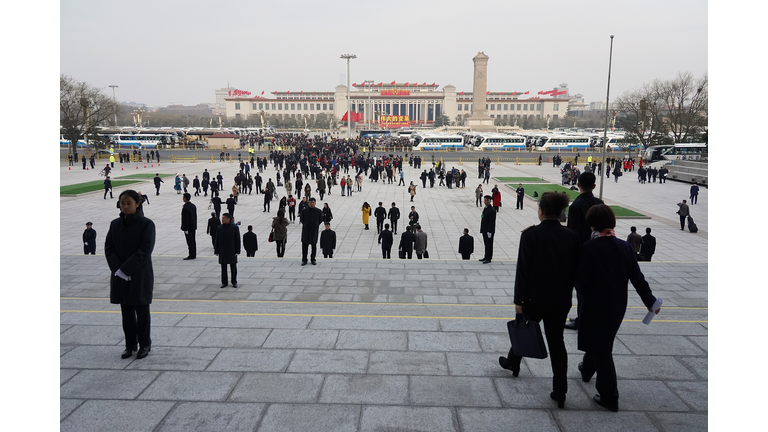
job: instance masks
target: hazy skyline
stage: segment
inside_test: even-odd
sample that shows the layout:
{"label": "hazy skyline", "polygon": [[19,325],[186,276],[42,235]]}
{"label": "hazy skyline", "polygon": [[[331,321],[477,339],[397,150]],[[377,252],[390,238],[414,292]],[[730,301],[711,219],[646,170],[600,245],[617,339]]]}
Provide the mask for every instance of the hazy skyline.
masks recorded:
{"label": "hazy skyline", "polygon": [[[117,85],[117,100],[154,105],[213,103],[215,90],[229,85],[258,95],[275,91],[333,91],[346,73],[346,61],[338,57],[347,52],[358,56],[351,63],[351,82],[413,82],[456,86],[458,91],[472,91],[473,57],[481,50],[489,56],[488,91],[539,92],[567,82],[571,95],[582,94],[586,103],[605,100],[611,34],[615,35],[611,81],[611,100],[654,79],[672,79],[680,72],[691,72],[696,78],[708,72],[707,1],[648,1],[629,11],[619,3],[597,0],[577,2],[547,1],[534,4],[504,1],[442,2],[369,1],[343,2],[284,1],[266,4],[232,0],[213,3],[198,1],[163,1],[105,2],[92,0],[67,0],[60,2],[60,72],[103,89],[111,96],[109,85]],[[72,21],[106,23],[107,32],[70,31]]]}

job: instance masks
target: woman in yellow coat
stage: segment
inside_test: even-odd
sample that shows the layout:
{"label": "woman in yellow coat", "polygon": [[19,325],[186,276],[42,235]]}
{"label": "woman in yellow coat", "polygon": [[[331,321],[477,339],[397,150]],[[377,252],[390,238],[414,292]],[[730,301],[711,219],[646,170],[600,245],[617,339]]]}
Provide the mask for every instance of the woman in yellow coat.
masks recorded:
{"label": "woman in yellow coat", "polygon": [[369,226],[368,225],[369,221],[369,217],[372,213],[372,211],[370,205],[366,202],[365,201],[361,209],[362,213],[362,221],[365,226],[365,230],[369,230]]}

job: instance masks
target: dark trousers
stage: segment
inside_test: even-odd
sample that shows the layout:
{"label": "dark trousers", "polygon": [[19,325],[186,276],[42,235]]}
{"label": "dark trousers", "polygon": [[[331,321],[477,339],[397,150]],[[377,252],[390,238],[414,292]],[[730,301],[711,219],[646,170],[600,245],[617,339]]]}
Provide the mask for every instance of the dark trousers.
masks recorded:
{"label": "dark trousers", "polygon": [[231,263],[229,264],[221,264],[221,279],[222,285],[227,285],[228,283],[227,265],[229,265],[231,273],[232,285],[237,284],[237,263]]}
{"label": "dark trousers", "polygon": [[84,245],[84,255],[91,254],[95,255],[96,247],[96,245],[94,244],[90,244],[88,245]]}
{"label": "dark trousers", "polygon": [[289,206],[288,208],[289,220],[291,221],[295,221],[295,206]]}
{"label": "dark trousers", "polygon": [[691,194],[690,199],[691,204],[696,204],[697,202],[698,195],[692,195]]}
{"label": "dark trousers", "polygon": [[392,232],[393,230],[393,235],[396,235],[397,233],[397,224],[398,220],[396,219],[394,220],[390,220],[391,224]]}
{"label": "dark trousers", "polygon": [[619,397],[616,373],[612,352],[585,352],[583,358],[582,375],[590,377],[596,373],[597,374],[596,383],[596,389],[600,395],[602,400],[610,402],[617,401]]}
{"label": "dark trousers", "polygon": [[255,257],[255,251],[257,250],[253,249],[255,250],[246,250],[247,257]]}
{"label": "dark trousers", "polygon": [[110,196],[110,199],[114,198],[113,197],[112,193],[112,189],[110,188],[106,188],[104,194],[104,199],[106,199],[106,196],[108,192]]}
{"label": "dark trousers", "polygon": [[480,207],[481,204],[483,204],[483,197],[481,196],[476,196],[476,207]]}
{"label": "dark trousers", "polygon": [[680,215],[679,218],[680,218],[680,222],[681,230],[685,230],[686,216]]}
{"label": "dark trousers", "polygon": [[148,347],[151,345],[150,330],[150,305],[131,305],[121,304],[122,324],[125,337],[126,348],[135,348],[137,343],[141,347]]}
{"label": "dark trousers", "polygon": [[471,254],[462,254],[462,259],[465,260],[469,260],[471,256]]}
{"label": "dark trousers", "polygon": [[376,221],[377,227],[377,231],[379,234],[383,230],[384,220],[386,219],[378,219],[378,217]]}
{"label": "dark trousers", "polygon": [[391,245],[387,247],[382,246],[382,251],[383,259],[391,259]]}
{"label": "dark trousers", "polygon": [[285,250],[286,244],[286,240],[275,240],[277,257],[284,257]]}
{"label": "dark trousers", "polygon": [[523,209],[523,198],[521,197],[520,196],[517,200],[516,205],[516,209]]}
{"label": "dark trousers", "polygon": [[196,231],[194,230],[190,230],[186,235],[185,233],[186,244],[187,242],[189,252],[188,253],[188,257],[196,258],[196,236],[195,238]]}
{"label": "dark trousers", "polygon": [[[564,330],[563,323],[567,318],[571,305],[562,305],[558,306],[553,306],[541,309],[530,308],[526,308],[527,317],[531,320],[543,322],[553,374],[553,392],[559,395],[564,395],[567,391],[567,377],[568,359],[563,336]],[[508,354],[508,360],[513,368],[519,368],[522,358],[514,355],[511,348]]]}
{"label": "dark trousers", "polygon": [[[310,245],[310,243],[306,243],[302,242],[302,262],[306,263]],[[313,262],[316,260],[317,244],[315,243],[311,243],[311,253],[310,258]]]}
{"label": "dark trousers", "polygon": [[484,242],[485,250],[485,252],[484,259],[489,261],[492,259],[493,253],[493,234],[491,234],[491,238],[488,238],[488,234],[486,233],[482,233],[482,237]]}

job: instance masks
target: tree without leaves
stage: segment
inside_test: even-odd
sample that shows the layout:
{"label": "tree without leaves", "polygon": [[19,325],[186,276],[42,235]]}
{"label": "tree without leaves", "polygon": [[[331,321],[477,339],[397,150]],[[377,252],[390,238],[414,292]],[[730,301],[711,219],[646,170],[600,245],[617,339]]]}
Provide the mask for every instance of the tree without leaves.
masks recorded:
{"label": "tree without leaves", "polygon": [[85,136],[97,136],[98,132],[97,126],[110,119],[118,112],[118,106],[112,98],[104,94],[101,89],[96,88],[84,82],[78,82],[74,78],[64,75],[60,75],[60,126],[72,144],[69,152],[74,152],[77,142]]}

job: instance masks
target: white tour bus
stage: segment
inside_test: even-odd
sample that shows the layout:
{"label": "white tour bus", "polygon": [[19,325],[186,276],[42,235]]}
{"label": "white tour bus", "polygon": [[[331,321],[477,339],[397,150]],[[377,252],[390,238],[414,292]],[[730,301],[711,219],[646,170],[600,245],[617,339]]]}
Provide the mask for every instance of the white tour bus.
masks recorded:
{"label": "white tour bus", "polygon": [[590,146],[590,138],[586,136],[556,135],[544,137],[539,140],[539,144],[536,146],[535,150],[539,151],[544,150],[589,150]]}
{"label": "white tour bus", "polygon": [[475,150],[485,151],[486,150],[524,150],[526,147],[526,139],[522,136],[516,136],[501,134],[489,133],[491,134],[481,134],[479,140],[477,140],[472,148]]}
{"label": "white tour bus", "polygon": [[454,149],[459,150],[463,148],[463,136],[456,134],[413,134],[410,139],[413,150],[439,150]]}

